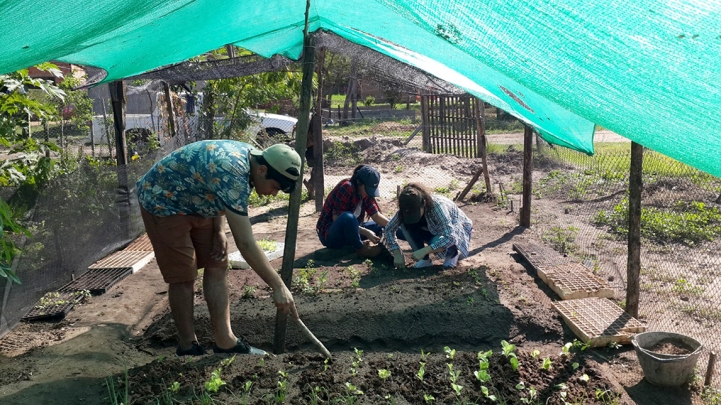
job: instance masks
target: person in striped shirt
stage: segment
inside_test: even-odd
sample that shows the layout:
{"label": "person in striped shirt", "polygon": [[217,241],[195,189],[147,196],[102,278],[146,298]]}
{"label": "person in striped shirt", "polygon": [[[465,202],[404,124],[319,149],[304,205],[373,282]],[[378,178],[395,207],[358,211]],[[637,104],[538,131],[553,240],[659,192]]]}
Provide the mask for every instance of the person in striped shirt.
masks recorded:
{"label": "person in striped shirt", "polygon": [[411,183],[403,188],[398,198],[398,204],[399,210],[384,229],[385,245],[394,256],[394,267],[405,267],[405,258],[397,241],[396,233],[399,227],[413,250],[412,257],[416,262],[413,268],[425,268],[433,265],[430,254],[434,253],[444,260],[443,268],[454,268],[457,264],[458,260],[468,256],[472,230],[472,221],[456,206],[454,202],[444,196],[432,194],[426,187],[419,183]]}

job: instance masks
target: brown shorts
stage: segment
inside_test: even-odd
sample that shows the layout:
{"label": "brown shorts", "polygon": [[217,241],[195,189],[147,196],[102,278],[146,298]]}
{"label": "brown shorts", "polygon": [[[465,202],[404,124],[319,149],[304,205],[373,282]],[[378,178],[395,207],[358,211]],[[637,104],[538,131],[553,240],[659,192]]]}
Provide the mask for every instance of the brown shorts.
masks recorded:
{"label": "brown shorts", "polygon": [[154,216],[141,207],[141,213],[147,233],[153,247],[158,265],[166,283],[176,283],[194,281],[197,277],[197,268],[228,268],[228,256],[222,261],[214,260],[211,255],[214,227],[212,218],[206,218],[198,216],[174,215],[166,217]]}

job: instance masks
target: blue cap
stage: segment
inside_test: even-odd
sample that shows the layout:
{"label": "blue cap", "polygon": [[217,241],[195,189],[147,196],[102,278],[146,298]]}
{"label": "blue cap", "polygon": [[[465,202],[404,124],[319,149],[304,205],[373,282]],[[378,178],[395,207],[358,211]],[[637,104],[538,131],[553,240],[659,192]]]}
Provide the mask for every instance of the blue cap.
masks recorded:
{"label": "blue cap", "polygon": [[361,167],[357,173],[357,177],[360,182],[365,186],[366,193],[370,196],[375,198],[379,196],[378,186],[381,178],[380,173],[374,168],[371,166],[365,165]]}

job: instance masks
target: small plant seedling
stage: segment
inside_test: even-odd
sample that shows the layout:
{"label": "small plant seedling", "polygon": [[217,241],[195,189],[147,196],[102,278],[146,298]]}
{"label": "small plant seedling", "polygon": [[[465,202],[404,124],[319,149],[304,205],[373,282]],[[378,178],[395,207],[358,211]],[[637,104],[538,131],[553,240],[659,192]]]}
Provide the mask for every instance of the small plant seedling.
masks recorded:
{"label": "small plant seedling", "polygon": [[457,396],[460,396],[463,389],[463,386],[453,383],[452,382],[451,386]]}
{"label": "small plant seedling", "polygon": [[451,382],[455,384],[457,381],[460,375],[460,370],[453,371],[453,364],[447,364],[447,365],[449,369],[449,377]]}
{"label": "small plant seedling", "polygon": [[220,387],[226,384],[221,378],[220,376],[222,369],[220,368],[213,371],[209,380],[205,384],[205,388],[207,392],[217,393]]}
{"label": "small plant seedling", "polygon": [[551,358],[544,358],[541,367],[542,371],[543,370],[549,371],[551,369],[552,361],[549,359]]}
{"label": "small plant seedling", "polygon": [[328,358],[324,359],[324,361],[323,372],[327,371],[329,367],[329,363],[328,365],[329,359]]}
{"label": "small plant seedling", "polygon": [[533,350],[532,354],[531,352],[531,357],[535,359],[536,358],[540,355],[540,351],[536,349],[537,350]]}
{"label": "small plant seedling", "polygon": [[420,362],[420,366],[419,370],[416,375],[419,380],[422,381],[423,381],[424,376],[425,372],[425,362]]}
{"label": "small plant seedling", "polygon": [[362,360],[363,350],[360,350],[356,348],[354,348],[354,351],[355,357],[358,363],[362,362]]}
{"label": "small plant seedling", "polygon": [[486,360],[492,356],[492,350],[490,350],[486,352],[481,352],[479,351],[477,355],[477,359],[482,360]]}
{"label": "small plant seedling", "polygon": [[453,360],[456,353],[456,350],[451,348],[447,346],[445,346],[444,349],[444,353],[445,353],[447,358],[451,360]]}
{"label": "small plant seedling", "polygon": [[570,342],[568,343],[567,343],[562,347],[562,351],[560,354],[560,355],[567,356],[570,354],[570,350],[573,344]]}
{"label": "small plant seedling", "polygon": [[490,401],[495,402],[496,400],[496,396],[491,394],[490,395],[489,389],[485,386],[481,386],[481,390],[484,396],[490,400]]}
{"label": "small plant seedling", "polygon": [[179,391],[180,387],[180,383],[176,381],[175,381],[168,387],[168,391],[172,393],[175,393]]}
{"label": "small plant seedling", "polygon": [[236,357],[236,355],[233,355],[232,357],[224,359],[221,362],[221,367],[227,367],[231,365],[234,361]]}
{"label": "small plant seedling", "polygon": [[385,369],[379,369],[378,372],[379,377],[383,380],[384,380],[388,379],[391,375],[391,373],[389,370]]}
{"label": "small plant seedling", "polygon": [[508,343],[504,339],[501,343],[502,345],[503,355],[508,359],[513,371],[516,371],[519,365],[519,362],[515,353],[514,353],[516,346]]}
{"label": "small plant seedling", "polygon": [[587,382],[591,379],[590,378],[587,374],[583,374],[580,378],[579,376],[579,380],[583,382]]}
{"label": "small plant seedling", "polygon": [[248,299],[253,298],[254,295],[257,289],[255,286],[249,285],[245,285],[243,289],[242,298],[244,299]]}
{"label": "small plant seedling", "polygon": [[422,361],[426,361],[427,358],[430,353],[431,352],[424,352],[422,348],[421,353],[421,359]]}
{"label": "small plant seedling", "polygon": [[436,400],[435,399],[432,395],[428,394],[424,394],[423,396],[426,403],[432,403]]}

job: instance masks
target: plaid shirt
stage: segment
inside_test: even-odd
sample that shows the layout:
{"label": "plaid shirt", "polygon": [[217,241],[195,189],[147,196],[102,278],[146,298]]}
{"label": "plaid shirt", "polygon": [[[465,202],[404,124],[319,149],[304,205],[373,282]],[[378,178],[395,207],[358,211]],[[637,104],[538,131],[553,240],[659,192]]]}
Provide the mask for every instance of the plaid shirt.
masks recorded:
{"label": "plaid shirt", "polygon": [[[429,246],[434,250],[441,248],[448,248],[455,245],[459,250],[461,258],[467,257],[469,253],[469,249],[472,231],[472,221],[456,206],[454,202],[444,196],[436,195],[432,195],[433,203],[432,209],[423,212],[428,225],[428,230],[435,236],[443,236]],[[385,228],[384,232],[385,238],[385,244],[389,251],[397,250],[401,247],[397,244],[396,233],[401,224],[401,222],[397,212]],[[436,253],[441,258],[445,258],[445,250]]]}
{"label": "plaid shirt", "polygon": [[360,195],[356,191],[353,185],[348,178],[340,181],[328,195],[325,202],[316,227],[318,235],[322,240],[326,239],[328,231],[334,221],[333,217],[341,214],[344,212],[349,212],[354,213],[360,202],[362,204],[361,211],[358,217],[359,224],[364,222],[365,213],[370,217],[379,212],[379,208],[374,198],[367,196],[361,199]]}

